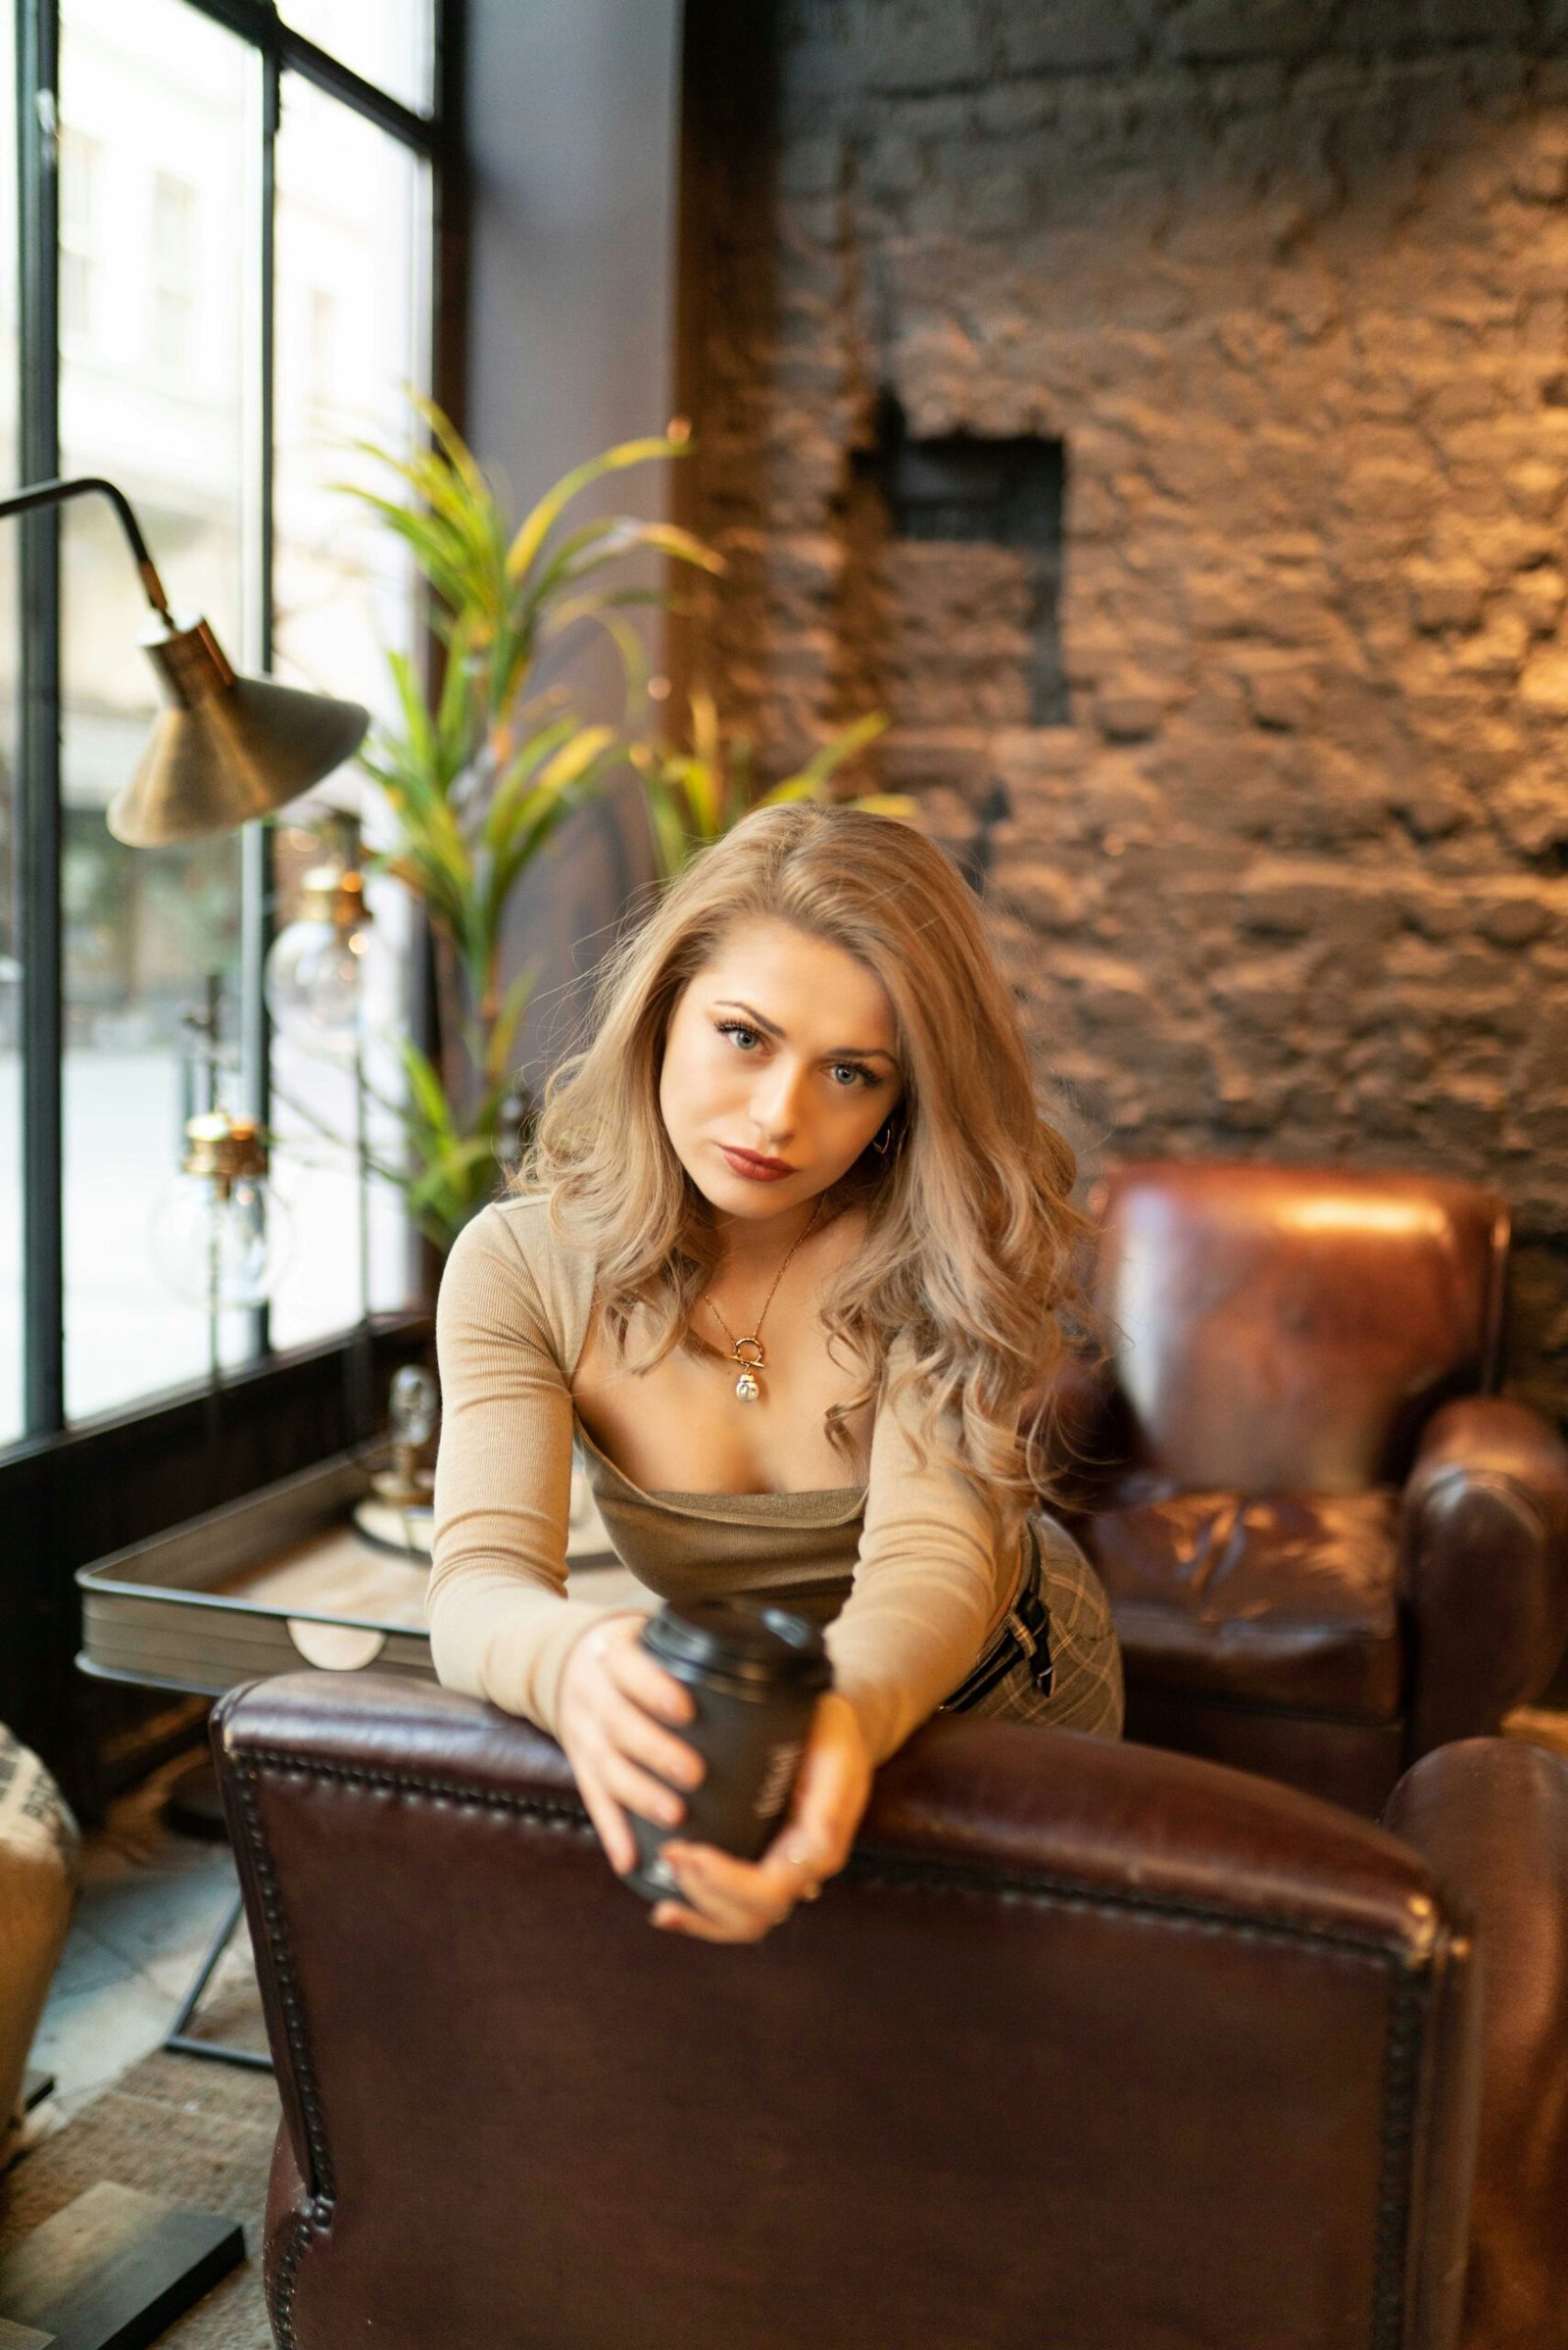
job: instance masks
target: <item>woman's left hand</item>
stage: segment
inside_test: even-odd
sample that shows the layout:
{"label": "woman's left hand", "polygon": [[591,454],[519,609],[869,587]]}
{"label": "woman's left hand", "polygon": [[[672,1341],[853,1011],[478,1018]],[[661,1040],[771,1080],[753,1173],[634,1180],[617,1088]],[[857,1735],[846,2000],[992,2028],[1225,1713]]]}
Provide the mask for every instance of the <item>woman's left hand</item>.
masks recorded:
{"label": "woman's left hand", "polygon": [[663,1900],[651,1912],[654,1926],[713,1942],[754,1942],[788,1917],[799,1899],[812,1898],[821,1882],[844,1868],[869,1797],[873,1770],[858,1717],[847,1699],[831,1691],[819,1698],[785,1822],[760,1861],[747,1864],[709,1845],[673,1838],[662,1846],[662,1856],[682,1885],[689,1906]]}

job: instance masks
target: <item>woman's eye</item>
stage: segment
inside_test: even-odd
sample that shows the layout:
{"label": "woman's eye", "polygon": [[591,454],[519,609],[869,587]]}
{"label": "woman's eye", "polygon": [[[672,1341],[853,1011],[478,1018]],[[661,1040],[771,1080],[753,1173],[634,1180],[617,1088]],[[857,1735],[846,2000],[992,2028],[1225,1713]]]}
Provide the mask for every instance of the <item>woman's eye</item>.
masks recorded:
{"label": "woman's eye", "polygon": [[[714,1024],[715,1032],[731,1041],[740,1050],[748,1054],[763,1041],[759,1032],[746,1023],[731,1021],[722,1021]],[[876,1074],[860,1064],[850,1062],[831,1063],[831,1073],[836,1084],[846,1075],[851,1086],[873,1086],[877,1081]]]}

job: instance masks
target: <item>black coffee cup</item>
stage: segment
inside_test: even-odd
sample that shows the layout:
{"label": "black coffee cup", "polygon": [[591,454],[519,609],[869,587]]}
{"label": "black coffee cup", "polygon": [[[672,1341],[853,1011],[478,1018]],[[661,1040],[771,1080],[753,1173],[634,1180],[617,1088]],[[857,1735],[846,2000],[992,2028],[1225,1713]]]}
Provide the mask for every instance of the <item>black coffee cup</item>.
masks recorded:
{"label": "black coffee cup", "polygon": [[818,1695],[832,1685],[831,1665],[817,1627],[786,1610],[748,1601],[716,1598],[665,1605],[643,1626],[640,1642],[664,1670],[691,1689],[696,1715],[675,1733],[705,1758],[707,1769],[700,1787],[676,1788],[686,1806],[685,1817],[672,1829],[627,1811],[637,1847],[638,1863],[622,1882],[648,1900],[684,1897],[678,1881],[660,1856],[669,1838],[713,1845],[747,1862],[760,1858],[788,1802]]}

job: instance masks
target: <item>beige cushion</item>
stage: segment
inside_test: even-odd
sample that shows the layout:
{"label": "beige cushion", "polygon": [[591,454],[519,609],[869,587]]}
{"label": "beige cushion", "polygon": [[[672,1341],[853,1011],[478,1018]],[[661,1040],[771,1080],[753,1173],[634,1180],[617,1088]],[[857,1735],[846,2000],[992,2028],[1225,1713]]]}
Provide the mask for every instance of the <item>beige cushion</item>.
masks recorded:
{"label": "beige cushion", "polygon": [[80,1836],[56,1785],[38,1758],[0,1725],[0,2169],[19,2147],[22,2082],[27,2055],[69,1927],[75,1891]]}

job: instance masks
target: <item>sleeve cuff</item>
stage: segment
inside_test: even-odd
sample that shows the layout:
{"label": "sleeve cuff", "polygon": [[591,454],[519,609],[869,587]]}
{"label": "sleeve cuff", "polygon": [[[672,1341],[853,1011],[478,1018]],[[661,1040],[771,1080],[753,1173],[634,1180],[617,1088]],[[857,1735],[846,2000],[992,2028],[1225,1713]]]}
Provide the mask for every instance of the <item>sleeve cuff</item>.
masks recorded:
{"label": "sleeve cuff", "polygon": [[448,1577],[431,1611],[431,1648],[437,1676],[443,1685],[483,1698],[507,1712],[526,1718],[552,1737],[557,1737],[559,1679],[569,1649],[583,1633],[613,1615],[653,1612],[600,1606],[521,1587],[512,1571],[495,1569]]}
{"label": "sleeve cuff", "polygon": [[879,1767],[893,1755],[924,1717],[910,1707],[906,1693],[898,1688],[856,1673],[848,1666],[842,1673],[835,1670],[834,1690],[850,1704],[857,1716],[872,1766]]}

